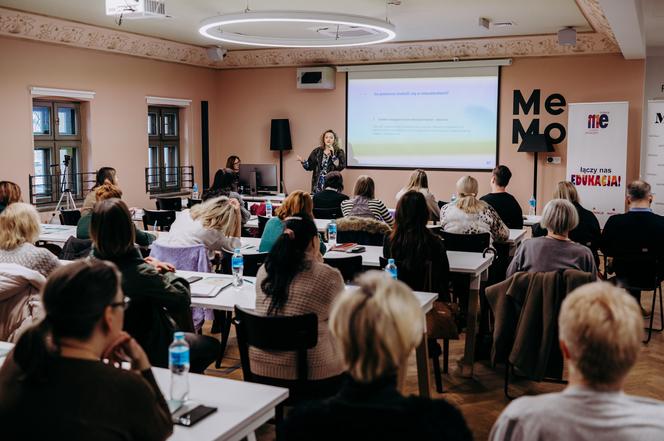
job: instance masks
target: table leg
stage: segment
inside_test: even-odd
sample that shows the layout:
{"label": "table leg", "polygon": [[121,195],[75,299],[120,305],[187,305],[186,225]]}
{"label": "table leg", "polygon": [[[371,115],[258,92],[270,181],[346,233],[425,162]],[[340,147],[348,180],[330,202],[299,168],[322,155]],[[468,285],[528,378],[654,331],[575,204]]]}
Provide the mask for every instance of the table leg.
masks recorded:
{"label": "table leg", "polygon": [[431,398],[430,383],[429,356],[428,353],[428,335],[426,331],[426,324],[424,329],[425,329],[422,340],[416,349],[416,355],[418,378],[419,393],[421,397]]}
{"label": "table leg", "polygon": [[471,277],[468,301],[466,335],[464,355],[461,365],[461,375],[469,379],[473,374],[473,367],[475,355],[475,348],[477,333],[477,324],[479,305],[479,294],[481,278],[479,275]]}

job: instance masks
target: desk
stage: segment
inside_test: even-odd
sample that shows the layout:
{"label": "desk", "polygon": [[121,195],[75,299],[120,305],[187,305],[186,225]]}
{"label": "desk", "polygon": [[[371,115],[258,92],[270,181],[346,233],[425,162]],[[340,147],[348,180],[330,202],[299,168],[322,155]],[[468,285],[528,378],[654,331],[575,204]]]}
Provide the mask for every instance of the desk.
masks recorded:
{"label": "desk", "polygon": [[241,194],[243,201],[248,202],[265,202],[268,200],[281,203],[285,200],[286,196],[282,194],[264,195],[251,195]]}
{"label": "desk", "polygon": [[[330,222],[330,219],[315,219],[315,221],[318,231],[325,234],[327,232],[327,228]],[[258,228],[258,220],[257,216],[252,215],[249,221],[245,225],[245,227],[250,228]]]}
{"label": "desk", "polygon": [[76,226],[71,226],[55,224],[41,224],[41,231],[38,240],[56,244],[62,247],[67,240],[72,236],[76,236]]}
{"label": "desk", "polygon": [[523,216],[524,220],[523,225],[526,226],[531,226],[537,223],[541,222],[542,215],[525,215]]}

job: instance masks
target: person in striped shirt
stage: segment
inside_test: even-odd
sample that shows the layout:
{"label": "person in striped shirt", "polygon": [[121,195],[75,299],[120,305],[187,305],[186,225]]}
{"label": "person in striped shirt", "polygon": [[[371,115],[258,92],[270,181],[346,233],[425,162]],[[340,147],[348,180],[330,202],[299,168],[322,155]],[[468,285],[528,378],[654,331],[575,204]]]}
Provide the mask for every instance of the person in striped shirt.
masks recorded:
{"label": "person in striped shirt", "polygon": [[367,175],[361,175],[357,180],[355,184],[352,198],[341,202],[341,209],[344,217],[352,216],[373,218],[386,223],[391,227],[394,223],[393,218],[384,203],[380,200],[375,198],[375,185],[373,179]]}

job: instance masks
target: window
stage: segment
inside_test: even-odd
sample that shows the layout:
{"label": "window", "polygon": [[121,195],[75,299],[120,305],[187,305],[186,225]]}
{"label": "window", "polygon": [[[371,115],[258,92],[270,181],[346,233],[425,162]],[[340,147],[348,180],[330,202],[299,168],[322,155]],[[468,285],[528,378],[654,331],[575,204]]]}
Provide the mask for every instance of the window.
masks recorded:
{"label": "window", "polygon": [[147,121],[149,142],[148,149],[148,172],[147,177],[148,187],[151,192],[158,192],[179,191],[180,187],[179,146],[179,107],[148,107]]}
{"label": "window", "polygon": [[74,197],[81,196],[82,186],[80,180],[81,146],[80,103],[72,102],[42,101],[34,100],[33,105],[32,121],[34,142],[34,171],[33,190],[36,197],[43,202],[48,199],[55,200],[65,190],[69,189]]}

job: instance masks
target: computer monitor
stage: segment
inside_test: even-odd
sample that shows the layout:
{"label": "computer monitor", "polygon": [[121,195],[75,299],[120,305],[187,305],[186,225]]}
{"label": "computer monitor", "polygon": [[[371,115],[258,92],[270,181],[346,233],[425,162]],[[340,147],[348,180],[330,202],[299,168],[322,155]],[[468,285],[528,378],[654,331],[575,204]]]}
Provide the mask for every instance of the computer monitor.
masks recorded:
{"label": "computer monitor", "polygon": [[278,188],[277,169],[276,164],[241,164],[239,174],[239,185],[241,186],[244,193],[256,194],[254,192],[276,192]]}

